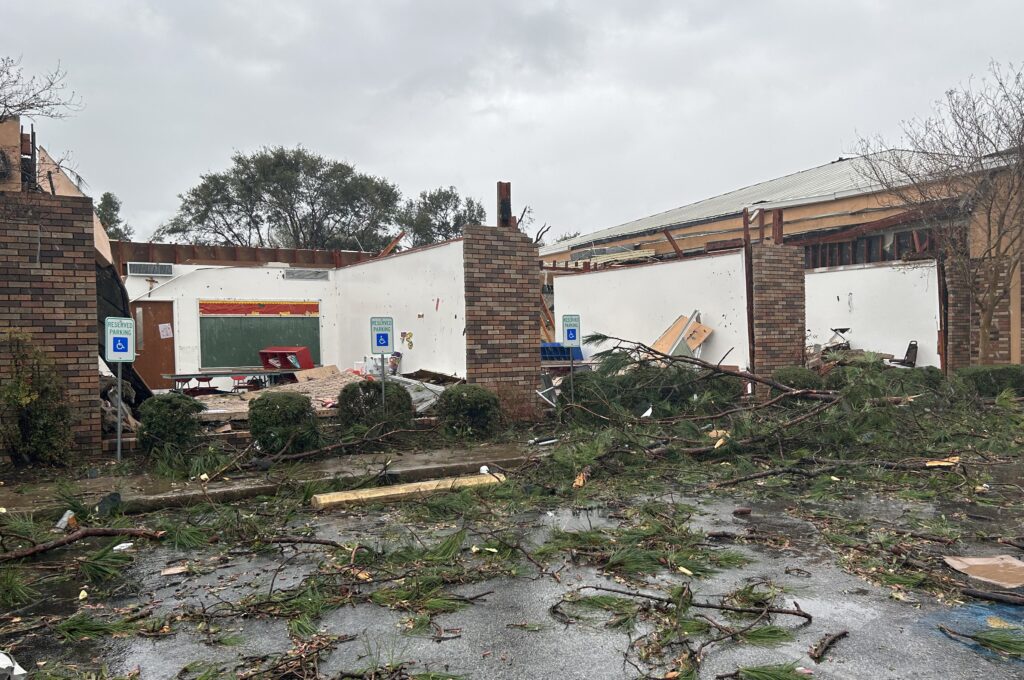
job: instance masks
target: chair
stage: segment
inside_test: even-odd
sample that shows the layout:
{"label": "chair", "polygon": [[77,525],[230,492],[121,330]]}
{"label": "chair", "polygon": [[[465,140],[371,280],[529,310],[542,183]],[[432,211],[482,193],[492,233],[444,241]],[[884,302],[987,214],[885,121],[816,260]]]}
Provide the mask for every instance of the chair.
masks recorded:
{"label": "chair", "polygon": [[233,383],[231,391],[232,393],[247,392],[248,388],[247,376],[243,375],[234,375],[236,376],[231,376]]}
{"label": "chair", "polygon": [[174,385],[173,390],[184,393],[188,390],[192,379],[189,377],[185,378],[174,378]]}
{"label": "chair", "polygon": [[910,341],[903,359],[892,359],[887,362],[890,365],[912,368],[916,367],[916,362],[918,351],[918,341]]}

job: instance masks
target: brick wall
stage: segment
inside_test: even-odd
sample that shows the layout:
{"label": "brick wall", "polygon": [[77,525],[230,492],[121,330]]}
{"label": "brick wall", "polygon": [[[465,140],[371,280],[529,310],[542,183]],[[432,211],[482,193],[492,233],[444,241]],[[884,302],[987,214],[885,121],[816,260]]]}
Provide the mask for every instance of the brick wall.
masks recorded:
{"label": "brick wall", "polygon": [[539,310],[538,249],[531,239],[514,227],[468,226],[464,232],[464,251],[466,310],[467,382],[482,385],[497,393],[507,414],[514,418],[527,419],[536,415],[536,390],[539,383],[540,369],[539,336],[537,322]]}
{"label": "brick wall", "polygon": [[[962,367],[980,363],[980,339],[981,335],[980,308],[974,301],[970,286],[964,285],[961,278],[967,274],[955,267],[946,267],[947,297],[947,350],[946,365],[948,370],[955,370]],[[1006,364],[1011,362],[1011,322],[1010,318],[1011,296],[1008,290],[997,304],[990,330],[991,364]],[[981,272],[975,272],[975,277],[979,282],[976,290],[982,291]],[[1004,264],[1002,278],[1006,279]]]}
{"label": "brick wall", "polygon": [[[100,446],[100,415],[98,405],[97,335],[95,257],[91,200],[86,198],[17,193],[0,193],[0,329],[24,332],[55,361],[68,389],[68,400],[76,420],[73,428],[76,447],[81,452],[96,452]],[[0,356],[0,381],[5,371],[4,358]]]}
{"label": "brick wall", "polygon": [[769,376],[775,369],[786,366],[803,365],[806,334],[804,251],[799,247],[776,245],[770,242],[751,244],[752,307],[753,321],[754,373]]}

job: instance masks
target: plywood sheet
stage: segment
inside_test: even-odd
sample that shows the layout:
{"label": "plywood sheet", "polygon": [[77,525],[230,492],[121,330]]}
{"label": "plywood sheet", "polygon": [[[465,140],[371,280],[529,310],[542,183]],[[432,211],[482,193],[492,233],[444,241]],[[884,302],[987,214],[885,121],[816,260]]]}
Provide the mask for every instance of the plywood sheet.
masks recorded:
{"label": "plywood sheet", "polygon": [[[680,315],[653,344],[652,348],[663,354],[670,355],[674,354],[681,341],[681,336],[689,320],[686,315]],[[691,351],[695,350],[712,334],[712,329],[695,321],[686,332],[686,341]]]}
{"label": "plywood sheet", "polygon": [[478,486],[497,484],[506,481],[503,474],[480,474],[470,476],[449,478],[350,491],[337,492],[313,495],[311,503],[314,509],[319,510],[346,504],[396,501],[423,496],[433,493]]}

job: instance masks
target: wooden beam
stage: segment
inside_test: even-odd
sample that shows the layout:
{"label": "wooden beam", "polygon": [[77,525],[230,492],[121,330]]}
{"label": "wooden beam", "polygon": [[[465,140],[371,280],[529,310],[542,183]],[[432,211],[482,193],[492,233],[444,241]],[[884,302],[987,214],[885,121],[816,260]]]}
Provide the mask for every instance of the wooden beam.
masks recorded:
{"label": "wooden beam", "polygon": [[682,258],[683,254],[672,235],[669,229],[666,229],[662,231],[675,253],[677,257]]}
{"label": "wooden beam", "polygon": [[507,228],[512,225],[511,190],[511,182],[497,182],[497,226]]}
{"label": "wooden beam", "polygon": [[782,245],[784,240],[783,225],[783,217],[781,209],[776,209],[772,211],[772,240],[777,245]]}
{"label": "wooden beam", "polygon": [[387,246],[379,253],[378,257],[385,257],[389,255],[396,248],[398,244],[405,235],[406,231],[401,230],[397,236],[389,242]]}
{"label": "wooden beam", "polygon": [[429,494],[479,486],[503,483],[506,479],[504,475],[496,473],[457,477],[349,491],[313,495],[311,504],[316,511],[347,504],[397,501],[421,497]]}

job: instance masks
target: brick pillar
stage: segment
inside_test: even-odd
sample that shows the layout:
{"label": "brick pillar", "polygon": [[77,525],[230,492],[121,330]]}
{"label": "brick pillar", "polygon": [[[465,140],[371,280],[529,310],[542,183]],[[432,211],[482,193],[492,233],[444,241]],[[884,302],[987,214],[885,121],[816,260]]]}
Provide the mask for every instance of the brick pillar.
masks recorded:
{"label": "brick pillar", "polygon": [[[971,287],[963,282],[963,277],[968,275],[959,268],[946,266],[947,307],[947,347],[946,366],[948,371],[980,363],[980,341],[981,333],[980,310],[974,301]],[[1006,274],[1007,264],[1001,265],[1000,277],[1007,290],[997,304],[990,333],[991,364],[1006,364],[1011,362],[1011,330],[1010,309],[1012,296],[1009,290],[1009,278]],[[981,266],[975,266],[973,274],[979,291],[983,291]]]}
{"label": "brick pillar", "polygon": [[537,321],[539,311],[538,264],[538,249],[531,239],[514,227],[467,226],[463,232],[466,308],[467,383],[483,385],[497,393],[507,414],[516,419],[529,419],[536,415],[536,390],[539,383],[540,369],[539,335]]}
{"label": "brick pillar", "polygon": [[[99,385],[97,363],[98,342],[92,200],[87,198],[0,192],[0,329],[23,332],[53,359],[66,384],[68,400],[75,422],[73,430],[76,449],[82,453],[99,451],[100,445]],[[0,356],[0,381],[7,368]]]}
{"label": "brick pillar", "polygon": [[764,242],[751,245],[752,298],[750,307],[753,320],[753,366],[755,374],[767,376],[779,367],[803,365],[806,334],[804,253],[802,248]]}

